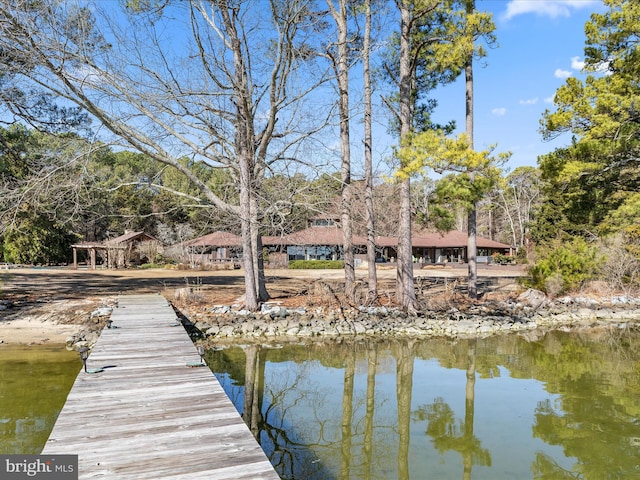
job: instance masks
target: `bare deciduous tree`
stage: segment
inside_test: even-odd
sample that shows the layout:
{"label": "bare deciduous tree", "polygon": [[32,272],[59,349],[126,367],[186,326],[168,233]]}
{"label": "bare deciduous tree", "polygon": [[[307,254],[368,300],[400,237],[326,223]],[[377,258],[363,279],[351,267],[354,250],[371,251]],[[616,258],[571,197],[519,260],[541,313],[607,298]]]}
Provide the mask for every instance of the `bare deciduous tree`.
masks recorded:
{"label": "bare deciduous tree", "polygon": [[[15,88],[24,91],[37,87],[86,111],[103,127],[99,132],[104,140],[119,147],[136,150],[181,172],[198,190],[199,194],[191,197],[193,201],[238,217],[242,226],[246,292],[245,307],[254,311],[267,295],[261,266],[259,230],[261,214],[258,201],[264,176],[284,159],[290,159],[292,149],[323,127],[331,109],[303,110],[303,100],[328,77],[304,42],[315,19],[309,14],[305,0],[271,0],[262,8],[256,9],[253,1],[197,0],[181,3],[165,2],[160,9],[112,11],[122,3],[108,2],[38,2],[1,0],[0,5],[0,49],[12,65],[19,65],[6,80]],[[231,203],[219,197],[188,164],[179,160],[186,156],[211,168],[232,169],[239,192],[239,203]],[[4,98],[15,107],[15,98]]]}
{"label": "bare deciduous tree", "polygon": [[510,233],[509,242],[516,247],[523,247],[526,243],[527,230],[531,220],[531,216],[537,204],[540,200],[540,171],[534,167],[519,167],[505,177],[495,190],[495,201],[500,213],[501,231]]}
{"label": "bare deciduous tree", "polygon": [[91,159],[96,157],[104,152],[104,145],[94,142],[90,142],[71,134],[57,135],[30,130],[15,124],[7,130],[0,130],[0,234],[15,228],[20,228],[20,218],[24,212],[46,215],[50,220],[65,225],[82,214],[87,205],[87,193],[84,188],[86,180],[92,176],[87,167]]}

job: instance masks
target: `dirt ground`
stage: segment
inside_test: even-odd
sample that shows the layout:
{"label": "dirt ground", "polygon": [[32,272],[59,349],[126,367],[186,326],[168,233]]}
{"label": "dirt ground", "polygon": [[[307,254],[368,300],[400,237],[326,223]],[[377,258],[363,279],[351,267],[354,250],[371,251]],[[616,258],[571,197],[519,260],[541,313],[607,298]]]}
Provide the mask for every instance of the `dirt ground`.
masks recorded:
{"label": "dirt ground", "polygon": [[[10,302],[13,307],[0,311],[0,344],[5,343],[64,343],[67,338],[89,324],[100,322],[100,317],[91,315],[100,307],[114,301],[119,294],[159,293],[180,307],[182,303],[195,301],[205,308],[215,305],[241,304],[244,290],[244,279],[242,270],[201,271],[155,270],[74,270],[62,268],[22,269],[0,270],[0,299]],[[272,300],[286,306],[309,306],[341,301],[343,274],[342,270],[266,270],[267,286]],[[415,270],[416,288],[419,295],[439,296],[465,287],[466,265],[433,266]],[[480,265],[478,271],[480,289],[488,295],[505,295],[517,288],[516,277],[523,275],[522,266],[508,266]],[[393,304],[396,268],[378,265],[380,301],[387,304]],[[366,269],[356,270],[361,292],[366,295]]]}

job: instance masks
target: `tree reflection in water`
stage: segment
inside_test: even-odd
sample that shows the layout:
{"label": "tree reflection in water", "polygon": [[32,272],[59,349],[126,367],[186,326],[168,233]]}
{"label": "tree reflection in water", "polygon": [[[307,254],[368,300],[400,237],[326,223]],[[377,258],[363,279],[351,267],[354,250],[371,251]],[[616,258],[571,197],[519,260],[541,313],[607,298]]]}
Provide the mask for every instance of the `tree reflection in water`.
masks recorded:
{"label": "tree reflection in water", "polygon": [[364,465],[363,480],[371,480],[371,467],[373,463],[373,442],[375,402],[375,381],[377,365],[377,343],[369,343],[367,350],[367,375],[366,398],[366,407],[363,446],[363,455]]}
{"label": "tree reflection in water", "polygon": [[[264,409],[265,387],[265,370],[266,350],[259,345],[250,345],[243,348],[245,355],[245,373],[242,417],[269,457],[271,463],[283,479],[306,478],[311,479],[332,479],[331,475],[325,470],[323,465],[311,456],[313,445],[306,439],[302,441],[298,439],[288,417],[288,410],[297,404],[287,405],[286,398],[299,395],[300,401],[305,395],[299,387],[299,379],[304,377],[299,374],[281,377],[282,382],[276,388],[272,384],[267,390],[270,401]],[[320,437],[318,444],[323,441]]]}
{"label": "tree reflection in water", "polygon": [[485,466],[491,466],[491,456],[489,451],[481,446],[481,442],[474,434],[475,396],[476,368],[476,340],[469,340],[467,360],[465,398],[465,417],[463,421],[457,420],[451,407],[441,398],[436,398],[432,404],[421,407],[415,413],[416,420],[427,420],[428,424],[426,432],[433,440],[435,448],[442,454],[450,450],[459,453],[463,459],[463,479],[468,480],[472,479],[472,469],[474,464]]}
{"label": "tree reflection in water", "polygon": [[398,425],[398,480],[409,480],[409,454],[410,440],[411,408],[413,385],[413,377],[414,357],[413,350],[414,340],[399,341],[392,350],[394,356],[396,360],[396,381]]}
{"label": "tree reflection in water", "polygon": [[535,479],[572,479],[576,478],[606,480],[640,478],[640,342],[637,336],[631,335],[624,329],[614,329],[598,333],[597,341],[584,334],[577,334],[570,337],[572,341],[562,341],[569,337],[566,333],[549,339],[543,344],[531,344],[537,359],[535,375],[546,380],[549,390],[561,394],[557,402],[545,400],[538,403],[535,413],[535,422],[532,427],[533,435],[551,445],[560,445],[566,455],[577,458],[576,464],[570,469],[561,465],[551,456],[538,453],[532,467]]}
{"label": "tree reflection in water", "polygon": [[345,356],[344,380],[343,383],[342,408],[341,433],[341,456],[340,479],[346,479],[350,478],[351,449],[352,445],[353,398],[354,390],[355,364],[355,353],[350,348]]}
{"label": "tree reflection in water", "polygon": [[516,335],[475,340],[338,341],[271,348],[255,345],[209,352],[206,359],[283,479],[311,480],[460,478],[467,479],[601,479],[636,478],[640,472],[640,336],[624,329],[616,333],[537,333],[528,340]]}

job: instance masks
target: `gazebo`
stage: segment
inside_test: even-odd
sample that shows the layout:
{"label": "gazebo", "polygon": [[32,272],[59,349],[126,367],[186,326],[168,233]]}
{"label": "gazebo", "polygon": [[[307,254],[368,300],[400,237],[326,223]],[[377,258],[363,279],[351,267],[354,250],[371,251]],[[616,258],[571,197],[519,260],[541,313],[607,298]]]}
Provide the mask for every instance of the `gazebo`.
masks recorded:
{"label": "gazebo", "polygon": [[140,258],[140,254],[137,250],[138,245],[143,242],[158,241],[154,237],[142,231],[138,232],[126,232],[122,235],[102,242],[86,242],[72,245],[73,251],[73,265],[74,269],[78,268],[77,254],[78,250],[84,250],[88,252],[89,260],[89,268],[96,269],[96,260],[98,251],[104,255],[108,268],[122,268],[127,266],[127,264]]}

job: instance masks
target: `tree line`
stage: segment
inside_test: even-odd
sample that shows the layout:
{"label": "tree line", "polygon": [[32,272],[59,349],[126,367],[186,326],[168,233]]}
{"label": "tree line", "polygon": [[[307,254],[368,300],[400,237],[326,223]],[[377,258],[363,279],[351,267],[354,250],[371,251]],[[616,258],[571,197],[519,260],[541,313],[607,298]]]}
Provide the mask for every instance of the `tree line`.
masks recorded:
{"label": "tree line", "polygon": [[[541,125],[545,137],[572,130],[574,143],[540,158],[539,165],[505,172],[500,169],[509,155],[473,149],[473,62],[496,42],[491,14],[477,10],[474,0],[271,0],[259,3],[227,0],[84,2],[0,1],[0,75],[4,126],[0,132],[1,209],[4,259],[43,262],[59,260],[66,246],[79,237],[100,240],[126,229],[145,229],[167,243],[221,228],[242,235],[247,309],[254,309],[268,297],[262,259],[261,235],[284,233],[303,227],[310,216],[327,210],[339,215],[344,237],[346,294],[350,298],[355,278],[351,239],[356,231],[369,237],[368,255],[375,255],[372,239],[389,227],[398,238],[397,302],[407,311],[416,311],[411,252],[411,230],[414,223],[441,229],[457,227],[469,231],[469,295],[475,296],[475,234],[528,249],[534,284],[548,290],[567,288],[595,274],[600,261],[594,241],[613,243],[634,259],[637,149],[635,7],[631,1],[607,0],[608,12],[592,16],[586,27],[586,81],[570,78],[555,97],[556,111],[546,112]],[[437,103],[433,91],[465,75],[466,133],[452,138],[453,124],[437,125],[429,118]],[[382,119],[397,136],[397,146],[388,159],[392,173],[385,183],[378,180],[372,165],[372,87],[386,107]],[[363,178],[354,178],[351,156],[354,145],[364,145],[365,168]],[[349,125],[362,120],[365,137],[355,139]],[[371,302],[377,297],[374,268],[368,275]],[[583,265],[571,256],[584,251],[594,252]],[[329,154],[327,138],[339,139],[336,155]],[[628,272],[620,274],[623,285],[630,281]],[[437,182],[428,178],[431,171],[441,175]]]}
{"label": "tree line", "polygon": [[[218,230],[240,234],[238,218],[202,205],[190,198],[189,184],[179,172],[141,154],[129,151],[114,151],[107,145],[91,145],[83,138],[65,134],[49,134],[17,125],[0,131],[4,144],[0,155],[3,183],[2,195],[3,199],[1,245],[4,261],[28,264],[55,264],[69,261],[72,243],[102,241],[129,231],[146,231],[166,245],[176,244]],[[261,204],[273,207],[272,213],[263,219],[260,233],[271,236],[283,236],[306,228],[313,217],[339,218],[341,180],[338,172],[327,171],[306,175],[273,175],[266,178]],[[536,171],[533,167],[523,167],[505,178],[505,187],[495,191],[495,202],[482,204],[479,209],[479,231],[483,237],[523,247],[525,222],[515,221],[519,228],[511,231],[513,221],[529,214],[538,191]],[[393,237],[398,234],[396,213],[399,207],[397,185],[376,177],[371,199],[376,217],[375,235]],[[411,205],[416,226],[428,229],[436,228],[434,221],[441,219],[434,213],[436,181],[421,178],[412,184]],[[237,201],[237,191],[231,174],[228,170],[200,168],[199,174],[212,190],[230,202]],[[352,186],[354,206],[351,216],[355,235],[367,236],[367,220],[364,206],[366,193],[364,179],[355,179]],[[464,216],[460,210],[451,228],[463,230]],[[178,190],[184,193],[180,197],[173,194]]]}

